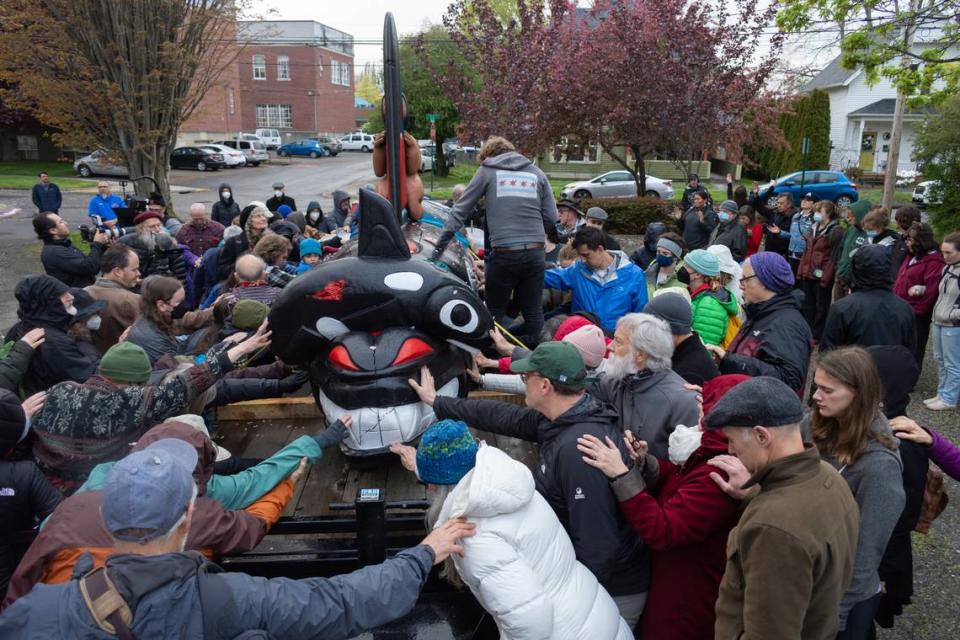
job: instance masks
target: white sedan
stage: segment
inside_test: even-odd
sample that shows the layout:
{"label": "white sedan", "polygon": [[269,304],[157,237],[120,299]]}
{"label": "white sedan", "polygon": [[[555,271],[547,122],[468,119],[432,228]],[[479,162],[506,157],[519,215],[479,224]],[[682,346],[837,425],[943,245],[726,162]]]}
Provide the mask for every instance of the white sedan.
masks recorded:
{"label": "white sedan", "polygon": [[[626,171],[611,171],[589,180],[571,183],[564,186],[560,192],[561,198],[574,199],[589,198],[636,197],[636,184],[632,175]],[[675,196],[671,180],[664,180],[647,175],[645,192],[646,196],[670,200]]]}
{"label": "white sedan", "polygon": [[202,149],[204,149],[219,153],[223,155],[226,168],[232,168],[244,166],[246,163],[246,158],[242,151],[224,145],[216,144],[206,144],[202,145],[197,145]]}

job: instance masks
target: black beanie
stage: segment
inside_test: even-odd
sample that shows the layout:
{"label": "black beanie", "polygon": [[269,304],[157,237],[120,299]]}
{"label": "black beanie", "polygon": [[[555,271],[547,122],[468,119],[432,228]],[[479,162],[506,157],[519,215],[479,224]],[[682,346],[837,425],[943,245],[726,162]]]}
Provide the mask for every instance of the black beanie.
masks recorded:
{"label": "black beanie", "polygon": [[0,453],[13,447],[19,442],[26,423],[26,417],[18,397],[8,390],[0,389]]}

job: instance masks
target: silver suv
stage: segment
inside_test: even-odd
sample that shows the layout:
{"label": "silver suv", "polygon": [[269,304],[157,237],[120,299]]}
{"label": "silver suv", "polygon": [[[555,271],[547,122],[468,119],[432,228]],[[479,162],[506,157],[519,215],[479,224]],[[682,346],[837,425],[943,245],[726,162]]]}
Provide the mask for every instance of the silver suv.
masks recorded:
{"label": "silver suv", "polygon": [[261,142],[239,139],[241,140],[224,140],[215,142],[212,144],[218,144],[242,151],[246,158],[246,162],[247,166],[259,166],[260,163],[269,161],[269,155],[266,150],[265,145]]}

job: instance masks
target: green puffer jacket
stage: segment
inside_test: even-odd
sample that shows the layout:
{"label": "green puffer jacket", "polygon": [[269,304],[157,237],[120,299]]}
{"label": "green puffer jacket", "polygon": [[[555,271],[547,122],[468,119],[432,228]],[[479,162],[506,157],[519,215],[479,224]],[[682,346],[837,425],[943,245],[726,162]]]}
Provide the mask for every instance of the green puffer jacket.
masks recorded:
{"label": "green puffer jacket", "polygon": [[692,328],[701,338],[705,344],[719,345],[725,335],[730,316],[736,316],[740,311],[736,300],[727,289],[721,287],[717,292],[710,291],[709,285],[703,285],[692,293],[692,315],[693,319]]}

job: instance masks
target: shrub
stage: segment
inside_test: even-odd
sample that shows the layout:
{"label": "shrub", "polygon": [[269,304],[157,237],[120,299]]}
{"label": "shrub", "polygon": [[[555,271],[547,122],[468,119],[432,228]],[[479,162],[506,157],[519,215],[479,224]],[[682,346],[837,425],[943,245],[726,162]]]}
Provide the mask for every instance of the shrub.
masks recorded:
{"label": "shrub", "polygon": [[600,207],[608,213],[609,218],[605,225],[605,229],[611,233],[629,235],[642,235],[645,231],[647,224],[656,221],[662,222],[672,229],[676,228],[675,220],[671,216],[674,203],[651,197],[634,198],[585,199],[578,201],[578,205],[583,212],[592,207]]}

